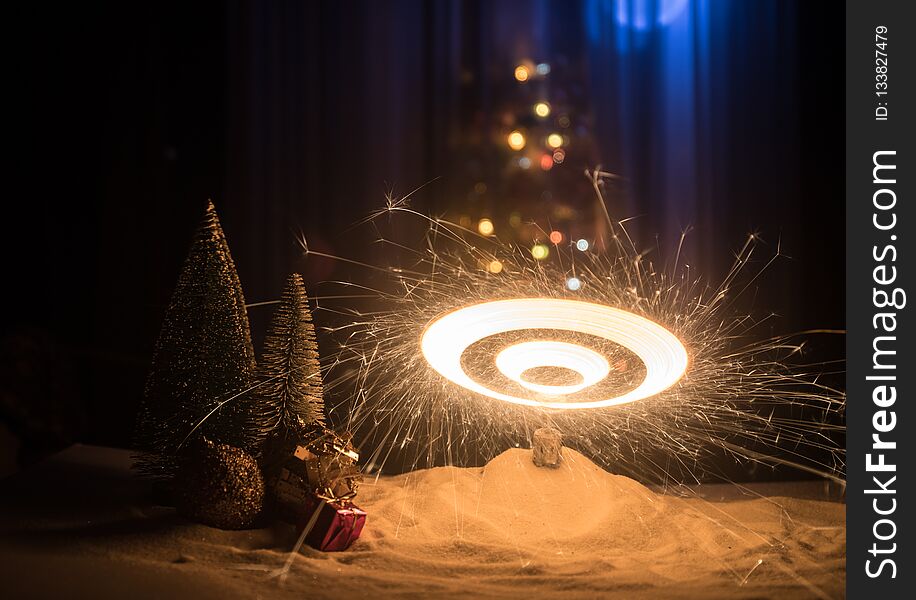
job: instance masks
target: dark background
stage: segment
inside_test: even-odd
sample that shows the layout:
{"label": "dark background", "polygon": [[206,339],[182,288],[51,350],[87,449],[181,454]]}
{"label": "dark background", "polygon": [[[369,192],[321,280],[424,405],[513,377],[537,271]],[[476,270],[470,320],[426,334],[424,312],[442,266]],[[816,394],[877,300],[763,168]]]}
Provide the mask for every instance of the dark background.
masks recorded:
{"label": "dark background", "polygon": [[[780,314],[773,333],[844,326],[843,117],[843,16],[834,3],[779,1],[737,3],[715,0],[454,1],[433,2],[94,3],[9,9],[6,80],[9,169],[3,202],[4,317],[0,337],[0,472],[9,472],[73,441],[127,446],[157,329],[193,232],[209,197],[216,202],[249,303],[276,298],[289,271],[302,270],[309,282],[352,276],[337,263],[304,258],[295,238],[303,231],[314,248],[358,259],[369,254],[367,239],[347,226],[382,204],[389,189],[403,193],[432,180],[413,200],[418,210],[468,218],[491,217],[500,229],[512,213],[547,224],[556,205],[569,206],[569,235],[593,226],[583,169],[599,164],[622,177],[610,190],[609,206],[617,217],[642,215],[633,228],[652,246],[656,237],[673,245],[683,227],[692,226],[685,251],[693,267],[713,280],[721,277],[748,232],[759,231],[770,254],[779,242],[787,255],[758,286],[749,309]],[[534,90],[566,106],[575,126],[568,160],[547,173],[524,173],[504,146],[505,134]],[[552,75],[539,86],[519,87],[511,73],[525,59],[552,64]],[[815,339],[808,350],[813,360],[842,357],[842,339]],[[270,308],[253,308],[250,315],[257,348]],[[487,193],[469,193],[483,180]]]}

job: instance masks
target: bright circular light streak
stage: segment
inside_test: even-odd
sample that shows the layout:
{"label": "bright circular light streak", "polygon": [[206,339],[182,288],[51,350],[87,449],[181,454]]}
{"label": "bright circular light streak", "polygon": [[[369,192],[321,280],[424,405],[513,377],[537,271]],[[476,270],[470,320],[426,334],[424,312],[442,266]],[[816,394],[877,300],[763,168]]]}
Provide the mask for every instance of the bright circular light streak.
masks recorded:
{"label": "bright circular light streak", "polygon": [[[556,341],[534,341],[520,343],[510,346],[498,353],[495,359],[496,365],[500,372],[523,387],[541,394],[552,395],[565,395],[580,391],[603,380],[610,373],[611,367],[607,360],[594,350],[574,344]],[[561,367],[577,372],[582,378],[582,382],[572,385],[551,385],[534,383],[521,378],[524,372],[537,367]]]}
{"label": "bright circular light streak", "polygon": [[576,277],[571,277],[567,279],[566,284],[567,288],[571,291],[577,291],[581,289],[582,283],[580,279]]}
{"label": "bright circular light streak", "polygon": [[[517,404],[559,409],[581,409],[605,407],[623,404],[651,397],[671,387],[683,376],[688,364],[687,351],[677,337],[659,324],[633,313],[603,305],[568,299],[524,298],[485,302],[459,309],[435,319],[426,328],[421,337],[421,351],[431,367],[450,381],[469,390],[491,398]],[[646,367],[645,379],[635,388],[620,395],[593,400],[565,402],[561,400],[541,401],[516,396],[490,389],[471,378],[462,367],[461,358],[466,349],[477,341],[499,333],[533,329],[565,330],[597,336],[623,346],[637,355]],[[585,362],[584,353],[574,371],[590,373],[592,368]],[[533,360],[527,368],[543,366],[543,360]]]}
{"label": "bright circular light streak", "polygon": [[579,239],[576,243],[576,248],[581,251],[584,252],[588,250],[589,246],[589,242],[586,239],[582,238],[584,239]]}

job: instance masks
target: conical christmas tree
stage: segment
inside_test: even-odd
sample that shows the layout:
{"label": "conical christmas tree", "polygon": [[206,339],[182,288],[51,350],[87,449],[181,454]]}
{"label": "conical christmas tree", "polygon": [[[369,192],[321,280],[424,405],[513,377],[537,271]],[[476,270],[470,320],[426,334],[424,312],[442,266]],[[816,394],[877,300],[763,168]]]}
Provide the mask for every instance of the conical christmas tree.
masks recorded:
{"label": "conical christmas tree", "polygon": [[269,447],[279,450],[295,437],[304,425],[315,424],[324,425],[324,409],[318,348],[314,328],[302,277],[298,274],[292,274],[289,278],[266,338],[258,372],[259,417],[265,436],[270,436]]}
{"label": "conical christmas tree", "polygon": [[252,453],[256,451],[257,435],[250,396],[255,374],[255,360],[242,288],[213,204],[210,202],[197,232],[169,305],[157,343],[138,419],[137,446],[142,453],[137,460],[138,469],[157,478],[174,474],[177,453],[197,436],[205,435],[209,440],[242,448]]}

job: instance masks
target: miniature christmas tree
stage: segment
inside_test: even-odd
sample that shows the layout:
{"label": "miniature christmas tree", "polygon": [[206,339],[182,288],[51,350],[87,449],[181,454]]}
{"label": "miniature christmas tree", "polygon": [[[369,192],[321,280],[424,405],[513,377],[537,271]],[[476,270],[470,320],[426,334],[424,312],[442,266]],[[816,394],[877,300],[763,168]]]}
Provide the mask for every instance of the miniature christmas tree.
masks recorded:
{"label": "miniature christmas tree", "polygon": [[253,385],[255,362],[243,292],[214,205],[210,201],[203,220],[198,229],[169,305],[157,343],[138,419],[137,444],[142,453],[136,463],[140,470],[155,477],[174,476],[179,450],[201,435],[218,444],[228,444],[256,454],[257,434],[249,392]]}
{"label": "miniature christmas tree", "polygon": [[274,450],[283,453],[290,442],[294,440],[304,425],[325,424],[319,356],[314,327],[302,278],[299,274],[293,274],[289,278],[266,338],[258,372],[259,419],[265,436],[271,436],[268,445],[268,455]]}

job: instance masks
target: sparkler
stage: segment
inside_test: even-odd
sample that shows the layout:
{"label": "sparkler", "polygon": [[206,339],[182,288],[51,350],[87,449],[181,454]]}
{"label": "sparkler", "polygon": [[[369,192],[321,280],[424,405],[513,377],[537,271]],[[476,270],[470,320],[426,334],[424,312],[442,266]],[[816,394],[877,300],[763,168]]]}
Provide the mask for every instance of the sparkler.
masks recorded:
{"label": "sparkler", "polygon": [[642,479],[693,479],[718,471],[716,454],[773,465],[786,464],[841,482],[845,464],[841,441],[845,393],[821,381],[835,366],[828,364],[804,365],[800,360],[804,343],[795,336],[759,339],[757,320],[734,310],[735,301],[780,254],[773,255],[757,273],[746,272],[758,240],[750,235],[721,284],[709,286],[679,263],[680,245],[671,265],[663,269],[636,248],[623,222],[612,221],[600,195],[605,173],[591,173],[597,197],[607,216],[608,237],[602,242],[554,245],[547,261],[522,248],[413,210],[405,199],[394,200],[363,222],[381,231],[381,217],[403,217],[424,224],[425,244],[415,249],[380,235],[380,242],[409,255],[409,262],[395,267],[363,265],[386,276],[381,290],[347,281],[335,283],[372,296],[380,308],[372,311],[321,305],[319,309],[344,314],[349,323],[327,330],[341,345],[327,365],[326,390],[347,399],[331,408],[334,421],[356,433],[369,458],[368,469],[380,469],[397,455],[400,468],[481,462],[514,445],[526,444],[534,428],[552,426],[564,432],[565,442],[589,455],[593,460]]}
{"label": "sparkler", "polygon": [[[598,408],[628,403],[658,394],[676,383],[686,370],[688,359],[686,350],[677,338],[661,326],[638,315],[603,305],[568,299],[526,298],[485,302],[460,309],[433,321],[421,336],[421,351],[431,366],[449,380],[473,392],[512,403],[558,409]],[[638,387],[625,394],[579,402],[543,401],[515,396],[491,390],[468,375],[462,367],[461,356],[473,343],[499,333],[539,329],[569,331],[593,335],[619,344],[635,353],[646,367],[646,377]],[[541,341],[512,344],[496,355],[495,363],[499,371],[528,389],[553,396],[572,394],[598,383],[610,373],[610,366],[604,357],[585,347],[564,342]],[[523,372],[544,365],[562,367],[580,373],[583,383],[567,386],[533,384],[522,379]]]}
{"label": "sparkler", "polygon": [[[572,394],[601,381],[610,374],[611,367],[603,356],[585,347],[563,342],[535,341],[517,343],[501,351],[495,358],[496,367],[502,373],[523,387],[548,396]],[[524,378],[525,373],[539,367],[558,367],[573,371],[579,375],[581,382],[573,385],[547,385],[531,382]],[[569,408],[562,404],[559,408]]]}

